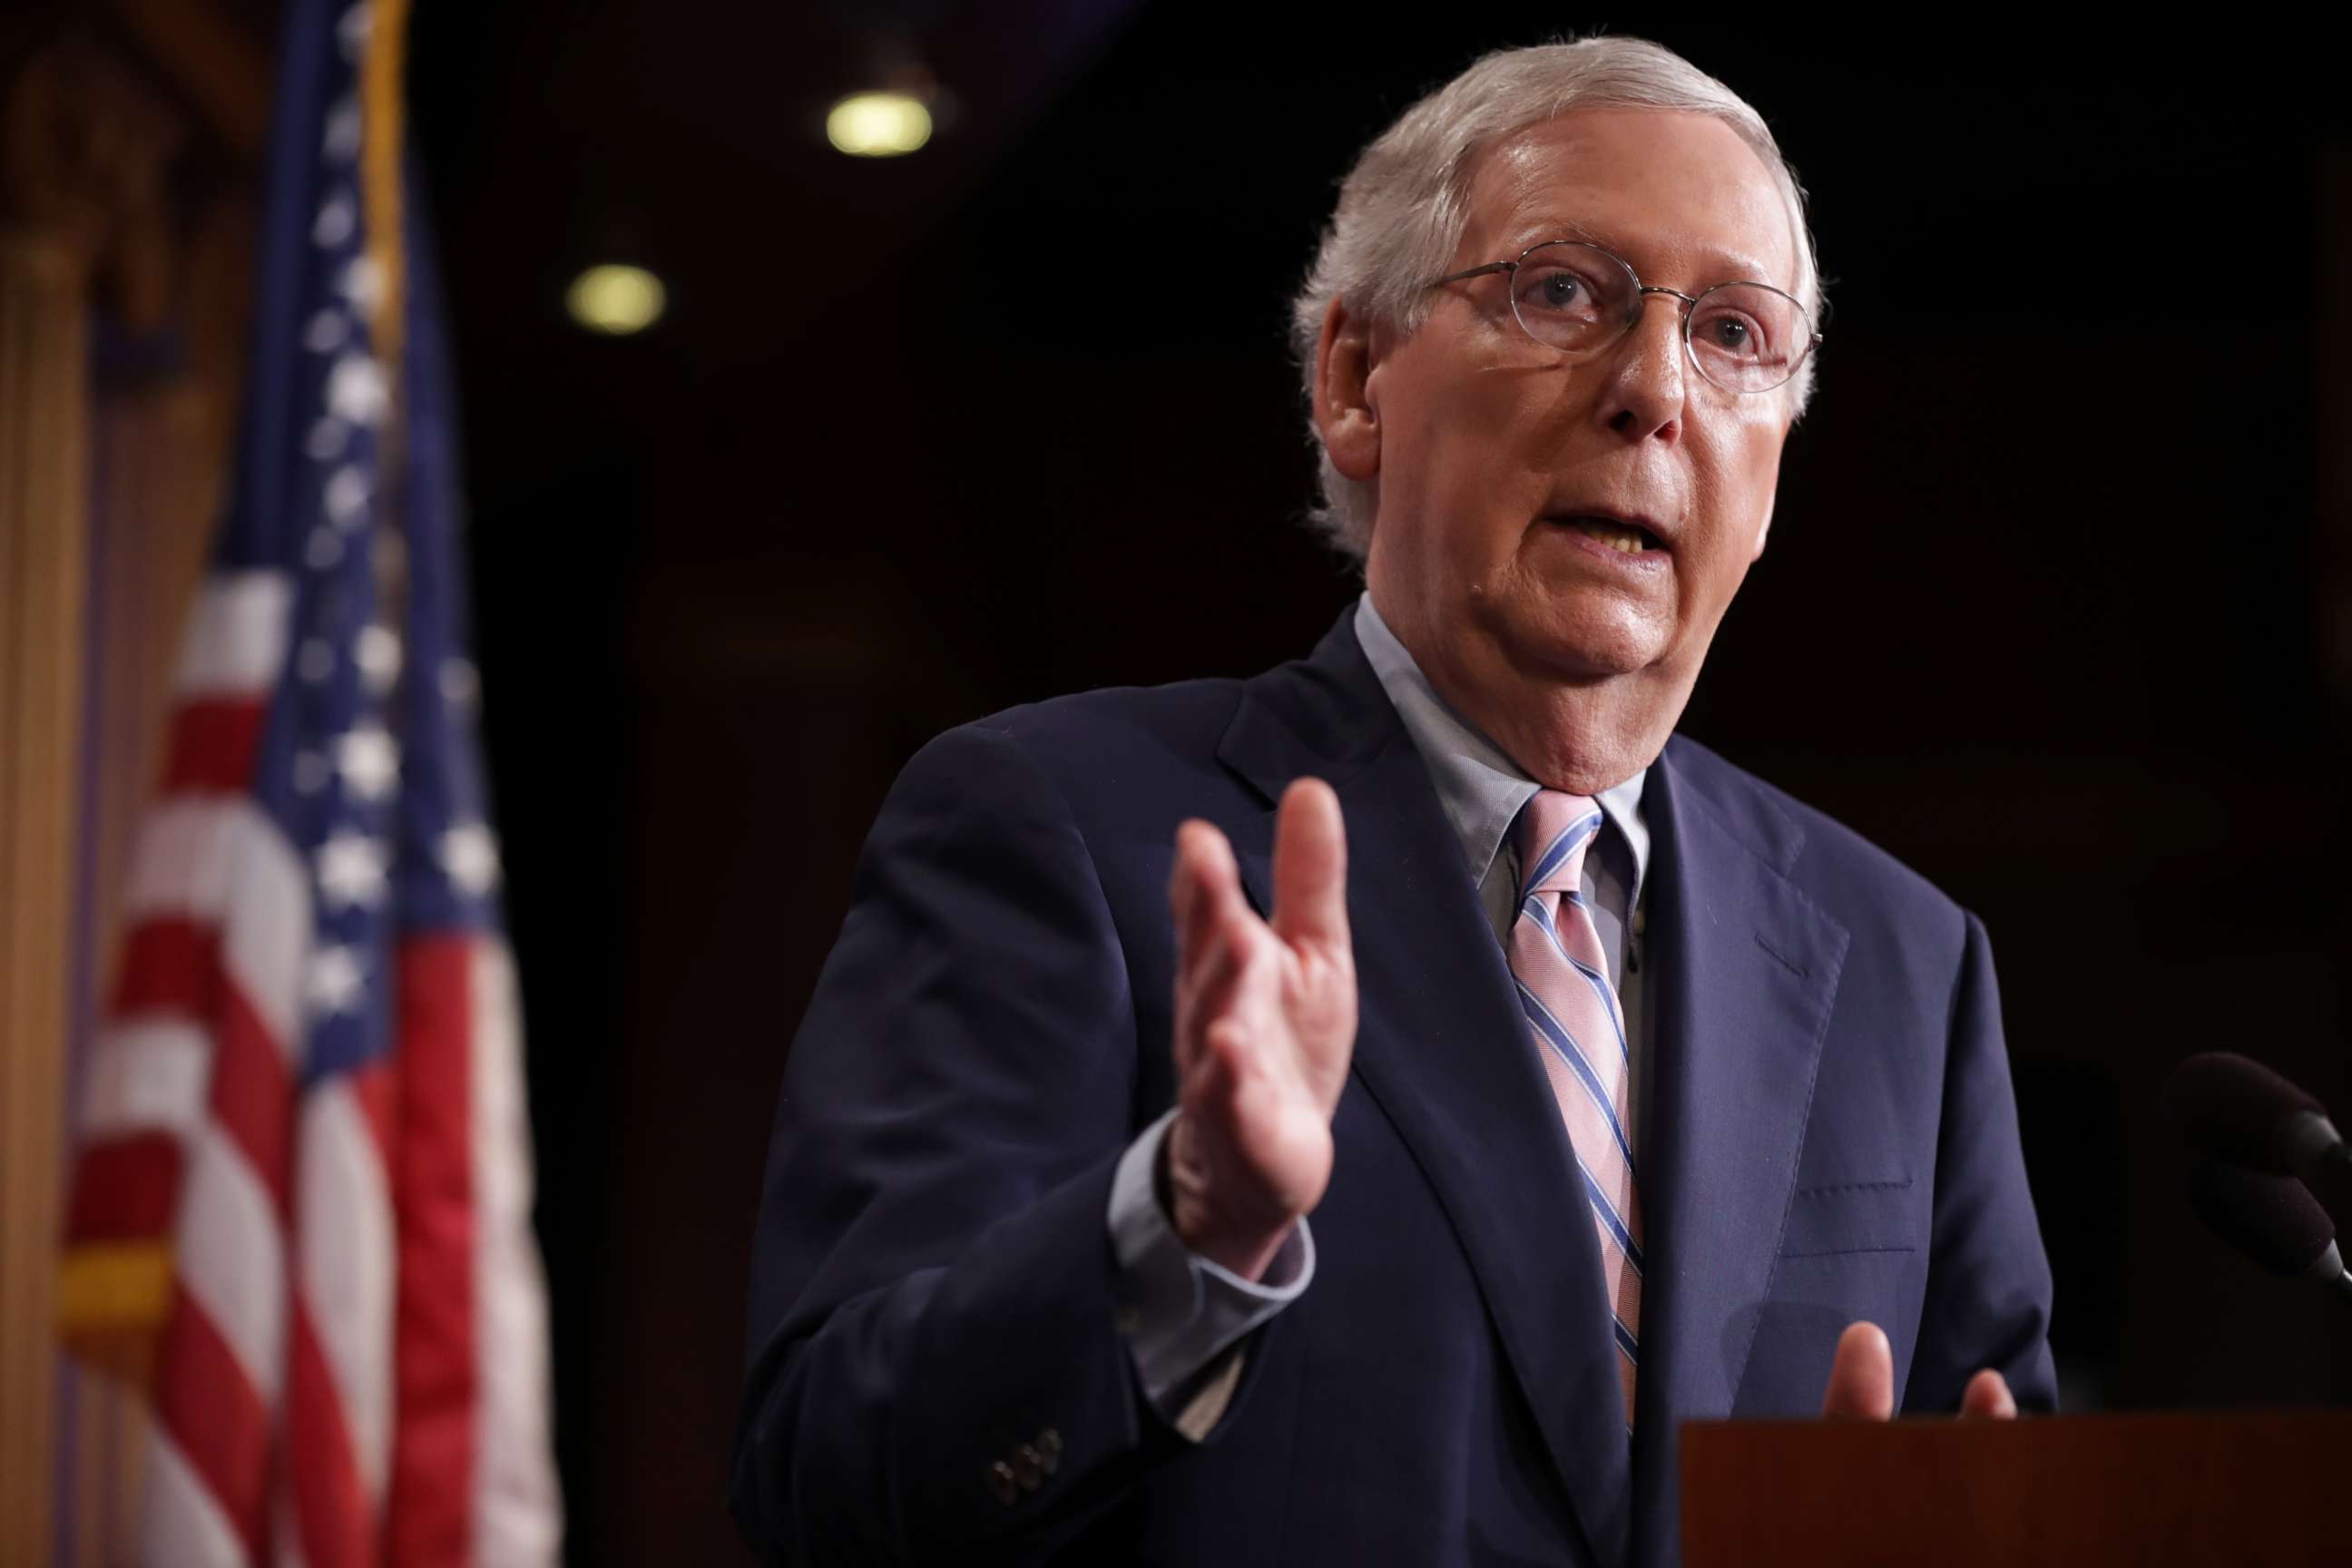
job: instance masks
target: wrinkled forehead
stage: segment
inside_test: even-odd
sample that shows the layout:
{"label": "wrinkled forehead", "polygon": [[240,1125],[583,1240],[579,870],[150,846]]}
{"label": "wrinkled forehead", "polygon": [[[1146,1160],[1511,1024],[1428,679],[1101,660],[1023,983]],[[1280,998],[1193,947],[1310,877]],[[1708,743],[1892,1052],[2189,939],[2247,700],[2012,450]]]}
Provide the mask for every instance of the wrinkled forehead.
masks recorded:
{"label": "wrinkled forehead", "polygon": [[1504,136],[1475,157],[1470,167],[1465,234],[1453,263],[1458,268],[1509,258],[1547,238],[1584,238],[1604,245],[1632,262],[1644,280],[1691,290],[1736,279],[1763,281],[1797,293],[1798,241],[1781,187],[1762,158],[1728,124],[1707,115],[1654,110],[1581,110],[1559,115]]}

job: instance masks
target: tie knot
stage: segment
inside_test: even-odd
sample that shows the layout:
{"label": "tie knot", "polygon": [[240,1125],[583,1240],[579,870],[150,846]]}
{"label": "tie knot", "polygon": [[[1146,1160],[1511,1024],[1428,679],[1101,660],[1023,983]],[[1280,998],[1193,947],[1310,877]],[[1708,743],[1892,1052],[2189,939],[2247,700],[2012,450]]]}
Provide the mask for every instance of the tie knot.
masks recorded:
{"label": "tie knot", "polygon": [[1588,848],[1595,840],[1603,816],[1593,798],[1546,789],[1538,791],[1522,810],[1517,827],[1521,872],[1519,896],[1572,891],[1580,885],[1582,864]]}

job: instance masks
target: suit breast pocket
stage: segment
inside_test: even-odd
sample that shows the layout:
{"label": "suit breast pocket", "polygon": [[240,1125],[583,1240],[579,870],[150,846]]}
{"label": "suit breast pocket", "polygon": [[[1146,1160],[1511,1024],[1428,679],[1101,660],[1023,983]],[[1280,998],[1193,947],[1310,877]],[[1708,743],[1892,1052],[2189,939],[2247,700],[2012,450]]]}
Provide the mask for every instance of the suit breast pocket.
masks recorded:
{"label": "suit breast pocket", "polygon": [[1931,1216],[1926,1191],[1907,1176],[1800,1187],[1793,1193],[1779,1254],[1784,1259],[1832,1257],[1840,1255],[1925,1250]]}
{"label": "suit breast pocket", "polygon": [[1901,1178],[1800,1187],[1793,1194],[1766,1298],[1733,1321],[1747,1336],[1736,1342],[1744,1352],[1733,1415],[1745,1417],[1795,1417],[1817,1413],[1840,1333],[1855,1321],[1872,1321],[1887,1332],[1895,1354],[1898,1389],[1906,1375],[1919,1321],[1927,1262],[1930,1194],[1924,1185]]}

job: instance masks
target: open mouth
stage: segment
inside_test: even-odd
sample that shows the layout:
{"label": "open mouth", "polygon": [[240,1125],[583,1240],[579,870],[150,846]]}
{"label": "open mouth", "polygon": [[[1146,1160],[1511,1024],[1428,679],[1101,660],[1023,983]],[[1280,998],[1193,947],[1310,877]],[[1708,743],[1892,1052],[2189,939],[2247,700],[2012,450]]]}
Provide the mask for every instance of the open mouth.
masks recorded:
{"label": "open mouth", "polygon": [[1664,542],[1644,526],[1611,518],[1591,516],[1552,517],[1547,521],[1570,528],[1607,547],[1628,555],[1638,555],[1646,552],[1665,550]]}

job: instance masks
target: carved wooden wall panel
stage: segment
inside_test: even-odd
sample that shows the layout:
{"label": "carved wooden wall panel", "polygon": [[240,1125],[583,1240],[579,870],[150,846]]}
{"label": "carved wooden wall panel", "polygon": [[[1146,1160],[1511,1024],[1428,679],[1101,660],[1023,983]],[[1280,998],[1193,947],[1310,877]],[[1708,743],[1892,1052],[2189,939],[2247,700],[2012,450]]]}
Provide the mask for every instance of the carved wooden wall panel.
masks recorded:
{"label": "carved wooden wall panel", "polygon": [[56,1349],[55,1286],[75,1057],[110,973],[116,904],[136,823],[153,780],[167,680],[224,479],[251,280],[251,166],[267,117],[266,57],[204,0],[58,5],[45,35],[12,34],[0,61],[0,1564],[122,1561],[110,1533],[136,1494],[136,1395],[66,1363]]}

